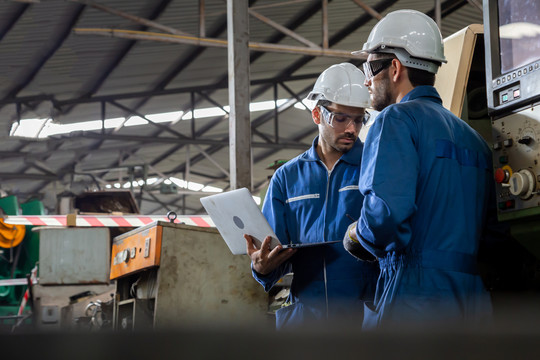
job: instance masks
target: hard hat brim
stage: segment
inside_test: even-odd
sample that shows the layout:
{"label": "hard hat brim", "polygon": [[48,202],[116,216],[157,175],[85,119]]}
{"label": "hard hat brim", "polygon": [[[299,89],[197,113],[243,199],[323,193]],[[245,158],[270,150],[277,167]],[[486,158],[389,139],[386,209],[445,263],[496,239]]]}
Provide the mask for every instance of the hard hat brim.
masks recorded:
{"label": "hard hat brim", "polygon": [[369,54],[371,52],[364,50],[359,50],[351,52],[351,55],[358,56],[364,56]]}

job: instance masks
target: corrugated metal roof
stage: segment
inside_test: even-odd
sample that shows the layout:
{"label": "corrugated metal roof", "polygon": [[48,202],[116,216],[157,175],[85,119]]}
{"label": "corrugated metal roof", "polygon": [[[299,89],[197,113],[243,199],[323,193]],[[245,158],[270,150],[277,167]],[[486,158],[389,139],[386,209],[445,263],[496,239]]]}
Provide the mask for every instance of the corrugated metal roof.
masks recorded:
{"label": "corrugated metal roof", "polygon": [[[130,116],[129,109],[143,115],[174,111],[190,112],[193,93],[196,109],[228,105],[227,76],[227,49],[152,41],[123,39],[104,36],[75,34],[73,28],[94,28],[161,32],[92,7],[88,1],[47,0],[38,3],[0,2],[0,148],[3,168],[0,172],[0,189],[18,196],[20,203],[34,197],[42,199],[49,212],[56,213],[56,195],[64,191],[76,192],[94,188],[98,184],[129,181],[129,168],[141,176],[139,167],[148,166],[148,177],[172,176],[226,189],[229,181],[224,173],[229,168],[228,137],[229,125],[226,117],[197,118],[194,122],[182,120],[172,124],[138,126],[56,136],[48,139],[21,139],[7,137],[12,125],[18,118],[16,102],[22,119],[52,117],[54,122],[65,124],[102,119],[102,105],[93,99],[105,100],[105,118]],[[275,124],[273,111],[252,113],[252,122],[257,125],[253,132],[253,178],[255,187],[263,185],[272,171],[265,168],[274,160],[292,158],[309,146],[317,130],[307,111],[292,107],[279,114],[279,145],[275,146]],[[276,85],[279,98],[293,98],[291,91],[299,96],[314,83],[317,74],[329,66],[345,59],[268,52],[262,53],[252,52],[250,70],[252,101],[273,100]],[[322,43],[321,0],[251,0],[251,9],[318,45]],[[147,0],[141,1],[107,0],[98,4],[165,25],[199,37],[199,1]],[[351,0],[332,0],[328,6],[328,33],[331,49],[359,50],[376,21]],[[200,193],[169,195],[150,188],[141,194],[141,213],[165,213],[168,208],[187,214],[201,213]],[[442,33],[447,36],[472,23],[482,23],[482,12],[464,0],[443,1],[443,9],[451,7],[453,11],[443,12]],[[205,31],[208,38],[226,39],[226,2],[221,0],[205,0]],[[250,40],[299,46],[303,44],[250,16]],[[407,0],[364,0],[366,4],[376,9],[383,15],[397,9],[410,8],[428,13],[433,10],[434,2]],[[308,78],[293,79],[301,74]]]}

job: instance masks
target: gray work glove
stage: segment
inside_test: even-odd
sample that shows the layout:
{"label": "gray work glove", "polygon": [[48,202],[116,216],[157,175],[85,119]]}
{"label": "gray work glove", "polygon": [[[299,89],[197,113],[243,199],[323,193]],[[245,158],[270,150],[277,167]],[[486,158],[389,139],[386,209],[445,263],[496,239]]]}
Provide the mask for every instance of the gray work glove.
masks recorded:
{"label": "gray work glove", "polygon": [[346,251],[350,253],[353,256],[360,260],[364,261],[373,262],[377,260],[376,257],[369,252],[361,245],[359,241],[353,238],[350,234],[354,233],[356,228],[357,222],[353,222],[348,228],[344,236],[343,241],[343,245]]}

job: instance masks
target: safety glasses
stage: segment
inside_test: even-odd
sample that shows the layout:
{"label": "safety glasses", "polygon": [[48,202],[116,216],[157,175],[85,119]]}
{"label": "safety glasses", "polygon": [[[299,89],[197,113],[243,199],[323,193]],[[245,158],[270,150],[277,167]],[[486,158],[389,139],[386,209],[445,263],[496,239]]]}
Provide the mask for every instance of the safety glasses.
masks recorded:
{"label": "safety glasses", "polygon": [[366,81],[369,81],[378,74],[382,71],[388,67],[389,67],[392,62],[393,58],[388,58],[384,59],[380,59],[371,61],[367,61],[363,63],[363,67],[364,73],[366,77]]}
{"label": "safety glasses", "polygon": [[343,131],[348,128],[351,123],[354,123],[355,128],[356,127],[360,126],[368,121],[371,115],[366,111],[363,115],[351,115],[349,114],[332,112],[325,107],[324,106],[320,106],[322,116],[325,121],[333,128],[338,131]]}

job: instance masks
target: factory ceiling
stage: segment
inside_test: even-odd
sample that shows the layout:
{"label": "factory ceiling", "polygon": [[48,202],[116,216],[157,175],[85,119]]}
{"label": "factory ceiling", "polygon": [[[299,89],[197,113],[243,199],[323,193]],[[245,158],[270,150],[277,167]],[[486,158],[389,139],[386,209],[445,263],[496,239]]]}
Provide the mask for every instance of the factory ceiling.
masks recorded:
{"label": "factory ceiling", "polygon": [[[223,0],[103,0],[99,2],[76,0],[16,0],[0,2],[0,190],[5,195],[16,195],[20,202],[40,199],[50,214],[58,213],[58,197],[87,191],[131,188],[142,214],[163,214],[171,210],[181,214],[202,214],[199,198],[209,193],[200,190],[229,189],[229,146],[227,36],[227,2]],[[294,157],[309,147],[317,131],[308,111],[300,104],[321,71],[332,64],[348,61],[360,66],[362,59],[349,54],[361,47],[378,18],[396,9],[415,9],[439,20],[444,38],[470,24],[483,22],[480,0],[425,1],[420,0],[251,0],[249,7],[251,123],[254,195],[263,189],[272,173],[271,164]]]}

